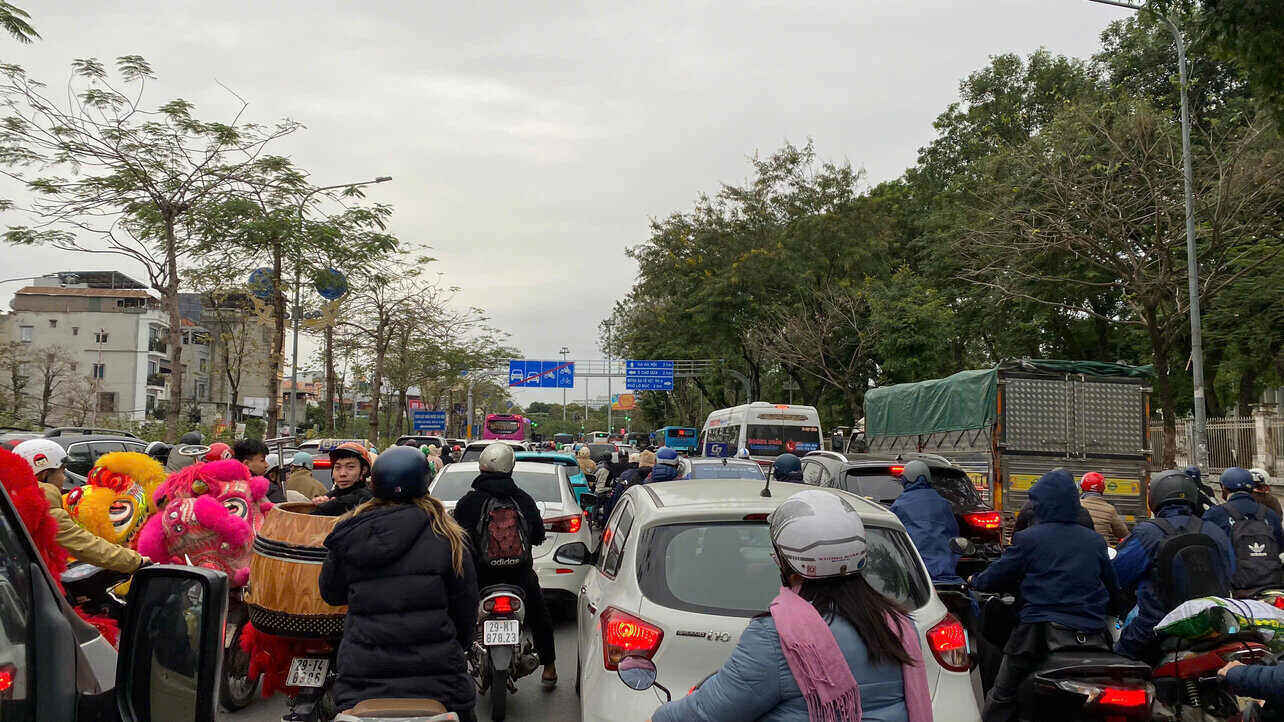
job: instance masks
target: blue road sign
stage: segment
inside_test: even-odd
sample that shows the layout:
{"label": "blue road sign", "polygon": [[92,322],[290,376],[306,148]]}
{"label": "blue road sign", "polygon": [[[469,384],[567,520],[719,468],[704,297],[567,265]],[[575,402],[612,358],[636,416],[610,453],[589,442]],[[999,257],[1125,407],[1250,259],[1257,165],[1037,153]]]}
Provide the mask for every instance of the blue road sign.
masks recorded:
{"label": "blue road sign", "polygon": [[508,387],[535,388],[545,388],[549,389],[574,387],[574,362],[530,360],[510,360]]}
{"label": "blue road sign", "polygon": [[446,427],[446,411],[416,410],[412,412],[412,424],[415,431],[445,431]]}
{"label": "blue road sign", "polygon": [[626,360],[626,388],[632,390],[674,390],[674,362],[662,360]]}

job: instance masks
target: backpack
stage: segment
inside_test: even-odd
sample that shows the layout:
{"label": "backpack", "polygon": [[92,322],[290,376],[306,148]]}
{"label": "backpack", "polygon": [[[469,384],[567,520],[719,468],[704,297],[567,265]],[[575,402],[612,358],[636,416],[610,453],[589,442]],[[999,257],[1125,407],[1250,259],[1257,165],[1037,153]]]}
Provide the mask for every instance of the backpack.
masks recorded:
{"label": "backpack", "polygon": [[[1166,610],[1170,610],[1187,601],[1208,596],[1228,597],[1230,591],[1223,582],[1225,564],[1224,553],[1211,536],[1202,532],[1204,521],[1192,516],[1183,528],[1174,527],[1166,518],[1149,519],[1165,533],[1153,562],[1157,593]],[[1191,530],[1191,520],[1195,526]]]}
{"label": "backpack", "polygon": [[1245,515],[1227,503],[1224,508],[1231,517],[1231,541],[1236,557],[1236,569],[1232,579],[1232,589],[1252,592],[1279,584],[1282,570],[1279,555],[1281,551],[1274,535],[1266,520],[1265,510],[1260,504],[1252,516]]}
{"label": "backpack", "polygon": [[532,561],[531,548],[529,541],[529,529],[516,502],[510,497],[489,496],[482,509],[477,530],[479,562],[482,566],[493,571],[508,571],[530,565]]}

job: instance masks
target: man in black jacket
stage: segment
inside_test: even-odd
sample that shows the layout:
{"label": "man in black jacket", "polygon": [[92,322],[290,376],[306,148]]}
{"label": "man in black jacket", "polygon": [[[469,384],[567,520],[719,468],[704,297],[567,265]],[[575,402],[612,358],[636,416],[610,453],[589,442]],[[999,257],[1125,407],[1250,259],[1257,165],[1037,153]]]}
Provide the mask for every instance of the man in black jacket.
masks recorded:
{"label": "man in black jacket", "polygon": [[[472,484],[472,489],[457,502],[454,511],[455,519],[469,535],[473,549],[482,550],[482,513],[491,498],[512,499],[528,528],[527,539],[532,548],[544,542],[546,535],[541,513],[533,498],[517,486],[512,477],[515,459],[511,445],[493,442],[484,450],[479,459],[480,474]],[[522,587],[527,605],[526,620],[530,625],[537,651],[543,665],[542,682],[545,687],[554,687],[557,681],[553,627],[532,562],[527,560],[523,565],[499,572],[488,568],[482,561],[480,550],[475,556],[478,566],[478,586],[484,591],[488,585],[507,584]]]}
{"label": "man in black jacket", "polygon": [[317,505],[313,515],[339,516],[372,499],[372,494],[367,483],[372,463],[369,452],[359,442],[345,442],[332,449],[329,453],[333,486],[327,495],[317,496],[312,501]]}

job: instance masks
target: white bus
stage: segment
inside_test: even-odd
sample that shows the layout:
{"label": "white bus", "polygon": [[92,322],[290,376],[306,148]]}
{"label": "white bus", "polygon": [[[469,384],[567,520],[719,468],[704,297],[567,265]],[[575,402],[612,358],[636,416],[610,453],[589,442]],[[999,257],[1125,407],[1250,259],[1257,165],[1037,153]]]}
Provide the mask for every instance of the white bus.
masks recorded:
{"label": "white bus", "polygon": [[700,435],[700,455],[708,457],[735,456],[740,449],[747,449],[752,459],[762,462],[770,462],[783,453],[791,453],[800,457],[809,452],[822,449],[822,433],[817,410],[810,406],[754,402],[749,404],[713,411],[707,418]]}

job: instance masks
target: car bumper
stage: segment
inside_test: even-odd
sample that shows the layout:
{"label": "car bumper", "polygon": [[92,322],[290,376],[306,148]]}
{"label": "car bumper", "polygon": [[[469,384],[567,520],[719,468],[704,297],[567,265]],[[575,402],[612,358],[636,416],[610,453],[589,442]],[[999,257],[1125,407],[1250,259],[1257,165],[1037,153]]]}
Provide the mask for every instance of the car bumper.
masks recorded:
{"label": "car bumper", "polygon": [[572,566],[557,564],[550,555],[545,559],[535,561],[534,568],[542,590],[548,593],[563,593],[573,597],[577,597],[586,575],[589,566]]}

